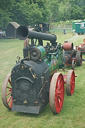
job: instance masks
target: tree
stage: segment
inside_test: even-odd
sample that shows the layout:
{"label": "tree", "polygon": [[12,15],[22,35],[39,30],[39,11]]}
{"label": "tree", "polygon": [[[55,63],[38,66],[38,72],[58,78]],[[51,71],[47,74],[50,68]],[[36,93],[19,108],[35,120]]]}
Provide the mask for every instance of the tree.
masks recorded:
{"label": "tree", "polygon": [[83,6],[82,9],[82,18],[85,19],[85,6]]}
{"label": "tree", "polygon": [[0,0],[0,28],[4,30],[6,29],[6,27],[8,24],[12,19],[10,18],[11,14],[12,7],[14,0],[7,0],[3,1],[5,0]]}
{"label": "tree", "polygon": [[59,5],[59,19],[63,21],[63,20],[67,20],[71,19],[71,6],[69,2],[63,3],[62,1]]}
{"label": "tree", "polygon": [[59,5],[58,0],[48,0],[47,3],[48,9],[49,7],[49,13],[50,11],[49,16],[49,20],[52,22],[59,21],[59,17],[58,19],[59,15]]}
{"label": "tree", "polygon": [[17,0],[21,2],[15,2],[15,3],[12,10],[12,14],[13,14],[11,18],[17,22],[22,25],[32,25],[36,23],[37,22],[43,22],[47,21],[48,16],[49,12],[46,6],[45,1],[46,0],[28,0],[30,1],[26,0],[22,1],[23,0],[19,0]]}
{"label": "tree", "polygon": [[14,21],[20,24],[21,25],[32,25],[38,22],[56,22],[61,20],[78,19],[84,19],[85,17],[85,9],[84,4],[85,6],[85,0],[0,0],[0,28],[2,29],[6,29],[6,27],[10,21]]}
{"label": "tree", "polygon": [[84,18],[81,16],[83,15],[82,12],[82,7],[81,9],[78,5],[74,5],[72,8],[71,13],[71,18],[75,20],[80,19]]}

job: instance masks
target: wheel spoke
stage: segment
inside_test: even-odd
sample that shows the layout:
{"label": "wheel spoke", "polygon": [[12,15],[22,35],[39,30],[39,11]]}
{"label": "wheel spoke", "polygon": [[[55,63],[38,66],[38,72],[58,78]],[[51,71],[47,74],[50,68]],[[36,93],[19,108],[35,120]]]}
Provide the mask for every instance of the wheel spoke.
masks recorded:
{"label": "wheel spoke", "polygon": [[60,96],[63,92],[63,90],[59,90],[58,92],[58,96]]}
{"label": "wheel spoke", "polygon": [[74,85],[71,85],[70,89],[71,87],[71,93],[74,89]]}
{"label": "wheel spoke", "polygon": [[55,97],[58,97],[58,93],[59,92],[55,91]]}
{"label": "wheel spoke", "polygon": [[60,109],[60,105],[59,98],[57,98],[57,105]]}
{"label": "wheel spoke", "polygon": [[7,88],[12,89],[12,88],[7,86]]}
{"label": "wheel spoke", "polygon": [[74,76],[71,76],[71,84],[74,80]]}
{"label": "wheel spoke", "polygon": [[10,92],[5,95],[7,96],[13,92]]}
{"label": "wheel spoke", "polygon": [[62,87],[63,82],[62,80],[59,84],[59,88],[57,89],[61,89]]}
{"label": "wheel spoke", "polygon": [[74,84],[76,83],[72,81],[72,84]]}
{"label": "wheel spoke", "polygon": [[9,96],[8,101],[7,99],[7,103],[9,103],[12,97],[13,96]]}
{"label": "wheel spoke", "polygon": [[11,86],[12,86],[10,78],[8,81]]}
{"label": "wheel spoke", "polygon": [[61,95],[59,95],[59,99],[62,101],[63,100],[63,96]]}
{"label": "wheel spoke", "polygon": [[71,89],[74,90],[75,85],[75,81],[73,84],[72,82]]}
{"label": "wheel spoke", "polygon": [[72,73],[71,80],[71,86],[74,86],[75,82],[75,77]]}
{"label": "wheel spoke", "polygon": [[8,90],[10,91],[11,92],[12,92],[12,88]]}
{"label": "wheel spoke", "polygon": [[61,101],[63,98],[63,90],[59,90],[61,91],[56,91],[55,96],[55,97],[60,99]]}
{"label": "wheel spoke", "polygon": [[11,97],[10,108],[12,108],[13,97],[12,99]]}

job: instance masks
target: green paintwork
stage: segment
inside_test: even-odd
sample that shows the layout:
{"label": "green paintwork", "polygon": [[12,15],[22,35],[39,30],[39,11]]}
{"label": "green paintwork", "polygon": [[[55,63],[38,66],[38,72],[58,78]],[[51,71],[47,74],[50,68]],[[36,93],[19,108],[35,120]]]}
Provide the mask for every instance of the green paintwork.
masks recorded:
{"label": "green paintwork", "polygon": [[46,62],[49,67],[50,73],[51,76],[52,72],[55,72],[55,70],[58,70],[64,67],[63,60],[63,52],[62,48],[58,48],[56,53],[49,53],[48,56],[49,59],[45,59],[44,61]]}
{"label": "green paintwork", "polygon": [[76,33],[83,33],[81,34],[85,33],[85,22],[80,22],[82,23],[76,23],[75,26],[76,26],[75,29]]}
{"label": "green paintwork", "polygon": [[74,21],[72,23],[72,30],[75,30],[76,26],[75,23],[79,23]]}
{"label": "green paintwork", "polygon": [[45,61],[49,68],[50,74],[50,75],[54,73],[55,71],[60,69],[64,67],[63,60],[63,50],[61,44],[59,44],[57,50],[56,51],[52,51],[51,53],[50,48],[49,49],[48,51],[50,51],[46,53],[46,51],[44,47],[39,45],[40,46],[36,46],[36,48],[38,48],[41,53],[41,58]]}
{"label": "green paintwork", "polygon": [[41,54],[41,58],[45,57],[46,56],[46,52],[44,47],[39,45],[39,46],[36,47],[40,50]]}
{"label": "green paintwork", "polygon": [[84,22],[84,27],[85,27],[85,21],[73,21],[72,24],[72,30],[76,31],[76,33],[85,33],[85,28],[83,28],[81,28],[81,27]]}

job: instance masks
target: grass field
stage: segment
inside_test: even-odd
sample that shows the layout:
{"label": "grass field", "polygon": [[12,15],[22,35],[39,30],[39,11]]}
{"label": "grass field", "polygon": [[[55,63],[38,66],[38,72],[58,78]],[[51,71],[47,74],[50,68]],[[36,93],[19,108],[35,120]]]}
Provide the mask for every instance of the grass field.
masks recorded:
{"label": "grass field", "polygon": [[[15,64],[16,59],[17,55],[21,56],[22,59],[23,55],[22,51],[23,47],[23,41],[21,41],[17,39],[1,39],[0,42],[0,128],[85,128],[85,63],[84,61],[81,67],[76,67],[75,70],[77,76],[76,80],[76,84],[75,91],[74,95],[70,97],[65,94],[64,103],[62,110],[59,115],[53,115],[50,109],[49,103],[45,108],[44,109],[39,115],[19,113],[17,112],[8,111],[4,106],[2,102],[1,95],[2,92],[1,91],[3,80],[7,73],[9,73]],[[58,42],[62,43],[67,39],[73,37],[71,33],[64,35],[61,33],[55,33],[57,34]],[[83,42],[82,39],[83,41],[84,35],[83,37],[81,34],[79,38],[76,38],[75,43],[74,41],[72,42],[76,45]],[[84,57],[85,59],[85,56],[83,56]]]}

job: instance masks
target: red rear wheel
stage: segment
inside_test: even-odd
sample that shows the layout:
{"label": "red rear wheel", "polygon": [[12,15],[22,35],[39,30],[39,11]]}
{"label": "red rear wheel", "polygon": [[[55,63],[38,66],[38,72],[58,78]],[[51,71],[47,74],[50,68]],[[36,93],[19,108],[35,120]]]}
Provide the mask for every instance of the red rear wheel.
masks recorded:
{"label": "red rear wheel", "polygon": [[72,95],[74,93],[75,87],[75,72],[73,70],[69,70],[67,75],[66,86],[66,91],[67,95]]}
{"label": "red rear wheel", "polygon": [[12,95],[12,89],[11,80],[10,76],[11,78],[11,73],[7,74],[7,75],[3,83],[2,88],[2,99],[3,103],[6,108],[11,109],[12,107],[13,98]]}
{"label": "red rear wheel", "polygon": [[51,109],[53,113],[57,113],[58,114],[61,110],[63,105],[64,97],[64,82],[63,75],[59,73],[55,73],[52,78],[49,92],[49,101]]}

